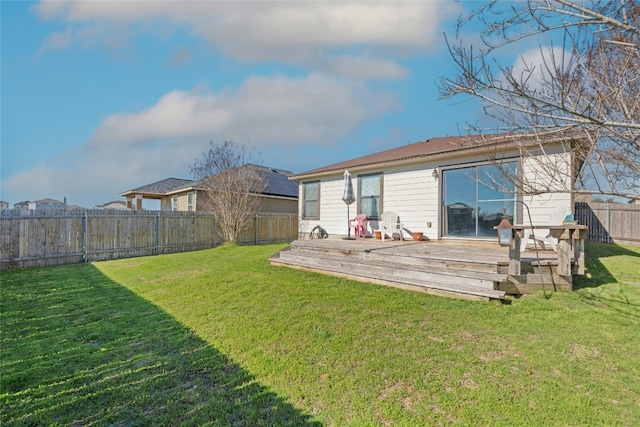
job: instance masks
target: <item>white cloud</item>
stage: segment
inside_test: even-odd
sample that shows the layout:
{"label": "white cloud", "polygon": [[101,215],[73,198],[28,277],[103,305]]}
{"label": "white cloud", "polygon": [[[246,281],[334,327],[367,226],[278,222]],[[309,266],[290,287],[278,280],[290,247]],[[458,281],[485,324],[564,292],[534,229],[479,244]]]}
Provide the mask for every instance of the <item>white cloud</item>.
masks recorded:
{"label": "white cloud", "polygon": [[526,81],[531,89],[544,89],[546,84],[553,79],[549,69],[553,72],[556,67],[561,67],[565,68],[573,66],[573,61],[572,54],[561,47],[545,46],[541,46],[523,52],[514,62],[512,69],[512,75],[522,81]]}
{"label": "white cloud", "polygon": [[[156,103],[141,111],[110,114],[94,131],[85,146],[63,154],[58,158],[33,170],[12,176],[2,182],[3,191],[18,194],[27,200],[54,196],[60,188],[76,197],[86,197],[85,207],[118,198],[120,192],[170,176],[189,177],[189,168],[207,147],[209,141],[220,142],[231,140],[254,147],[259,154],[268,148],[268,152],[284,152],[289,156],[279,164],[270,163],[275,159],[260,157],[267,165],[279,167],[304,166],[293,158],[292,152],[302,153],[307,143],[326,147],[335,146],[366,122],[374,120],[399,107],[394,93],[371,91],[366,85],[347,79],[315,74],[303,78],[275,77],[250,77],[236,90],[226,89],[216,92],[201,87],[188,91],[175,90],[164,95]],[[70,199],[69,203],[82,203]]]}
{"label": "white cloud", "polygon": [[142,111],[131,113],[117,113],[107,117],[94,132],[90,140],[92,147],[108,144],[123,147],[138,145],[156,145],[158,141],[179,140],[186,142],[208,140],[215,136],[225,139],[233,138],[237,139],[245,135],[260,145],[290,143],[312,143],[329,144],[363,123],[397,107],[394,95],[383,91],[374,94],[363,84],[350,79],[341,79],[318,74],[303,78],[275,77],[250,77],[236,90],[226,89],[216,93],[200,88],[190,91],[173,91],[161,97],[157,103]]}
{"label": "white cloud", "polygon": [[42,51],[53,50],[63,50],[69,48],[75,40],[75,36],[71,27],[67,27],[64,32],[58,32],[50,34],[43,42],[41,49]]}
{"label": "white cloud", "polygon": [[[35,11],[41,19],[60,19],[77,28],[63,39],[67,47],[74,40],[86,47],[130,31],[161,34],[181,30],[204,39],[232,57],[250,62],[273,61],[306,66],[312,69],[339,72],[363,78],[400,78],[408,74],[395,61],[408,53],[438,48],[441,44],[441,24],[458,12],[460,6],[454,3],[434,1],[388,2],[313,2],[297,1],[275,2],[270,1],[234,2],[201,1],[197,2],[132,1],[124,2],[82,1],[76,2],[44,1],[37,4]],[[62,48],[61,44],[45,40],[41,50]]]}

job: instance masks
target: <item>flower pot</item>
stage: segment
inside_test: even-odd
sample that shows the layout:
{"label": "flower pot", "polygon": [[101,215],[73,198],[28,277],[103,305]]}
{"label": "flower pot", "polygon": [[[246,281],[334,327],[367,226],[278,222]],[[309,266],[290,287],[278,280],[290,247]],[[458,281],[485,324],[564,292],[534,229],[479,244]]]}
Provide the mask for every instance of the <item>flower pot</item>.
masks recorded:
{"label": "flower pot", "polygon": [[413,232],[412,235],[413,240],[416,241],[422,241],[423,239],[423,232]]}
{"label": "flower pot", "polygon": [[375,239],[377,239],[381,240],[381,231],[374,231]]}

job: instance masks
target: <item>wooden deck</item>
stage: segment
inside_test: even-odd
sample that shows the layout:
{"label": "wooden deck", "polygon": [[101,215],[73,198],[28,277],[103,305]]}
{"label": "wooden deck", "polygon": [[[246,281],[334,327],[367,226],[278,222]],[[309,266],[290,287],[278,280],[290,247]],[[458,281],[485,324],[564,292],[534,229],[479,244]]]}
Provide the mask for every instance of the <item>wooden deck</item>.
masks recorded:
{"label": "wooden deck", "polygon": [[458,298],[486,300],[503,298],[508,294],[521,294],[534,292],[546,286],[545,290],[571,289],[571,278],[557,276],[554,270],[557,265],[557,255],[552,251],[526,251],[521,255],[522,273],[518,276],[509,275],[509,249],[492,242],[460,241],[418,241],[380,240],[370,238],[351,240],[336,238],[294,241],[291,246],[270,258],[272,264],[318,272],[356,280]]}

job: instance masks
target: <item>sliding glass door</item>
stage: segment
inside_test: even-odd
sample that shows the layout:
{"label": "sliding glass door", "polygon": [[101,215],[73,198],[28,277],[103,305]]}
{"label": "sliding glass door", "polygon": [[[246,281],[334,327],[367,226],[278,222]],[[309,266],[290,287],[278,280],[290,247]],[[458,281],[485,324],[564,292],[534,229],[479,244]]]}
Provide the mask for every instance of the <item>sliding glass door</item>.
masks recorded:
{"label": "sliding glass door", "polygon": [[[497,232],[493,229],[501,220],[504,212],[508,220],[514,224],[515,186],[505,176],[498,166],[490,164],[453,169],[447,169],[442,172],[443,181],[442,232],[444,237],[486,238],[497,238]],[[500,165],[503,169],[507,168],[512,173],[516,172],[517,162],[511,162]]]}

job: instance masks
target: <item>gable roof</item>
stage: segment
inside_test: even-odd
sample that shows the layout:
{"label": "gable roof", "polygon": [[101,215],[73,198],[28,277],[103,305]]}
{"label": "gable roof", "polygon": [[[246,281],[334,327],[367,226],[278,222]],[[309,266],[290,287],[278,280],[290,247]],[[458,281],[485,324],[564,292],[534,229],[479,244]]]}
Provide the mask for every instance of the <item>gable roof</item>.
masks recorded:
{"label": "gable roof", "polygon": [[[458,153],[467,153],[477,151],[485,151],[489,148],[507,148],[516,144],[516,140],[531,144],[538,143],[541,139],[534,134],[519,133],[475,135],[437,137],[376,153],[322,167],[291,176],[291,180],[299,180],[311,177],[334,174],[349,169],[361,169],[398,164],[414,163],[426,160],[433,160],[444,157],[450,157]],[[545,142],[549,142],[573,139],[574,134],[563,132],[557,132],[545,137]]]}
{"label": "gable roof", "polygon": [[65,202],[50,198],[44,198],[46,199],[41,199],[34,202],[32,203],[41,203],[58,204],[66,204]]}
{"label": "gable roof", "polygon": [[[270,196],[298,198],[298,183],[288,180],[292,173],[288,171],[251,164],[243,166],[254,168],[265,174],[266,186],[261,194]],[[120,194],[125,197],[131,195],[142,194],[152,196],[165,196],[186,191],[202,189],[198,181],[186,179],[171,178],[167,178],[162,180],[126,191]]]}
{"label": "gable roof", "polygon": [[190,188],[194,188],[197,182],[193,180],[173,178],[168,178],[127,191],[120,194],[122,196],[144,193],[144,194],[165,195],[179,191],[185,190]]}

